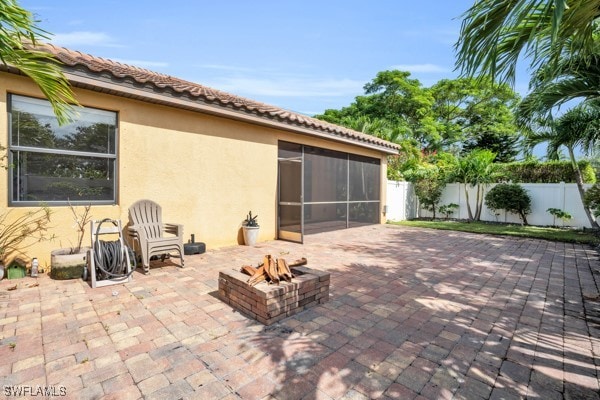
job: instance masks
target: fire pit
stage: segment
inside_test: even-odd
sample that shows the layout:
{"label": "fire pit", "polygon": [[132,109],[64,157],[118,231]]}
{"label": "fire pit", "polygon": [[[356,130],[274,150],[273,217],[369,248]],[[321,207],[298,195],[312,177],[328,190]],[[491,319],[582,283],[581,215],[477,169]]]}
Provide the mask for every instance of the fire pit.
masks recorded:
{"label": "fire pit", "polygon": [[289,283],[283,280],[278,283],[269,283],[263,281],[253,286],[248,284],[249,276],[235,270],[219,272],[219,295],[222,300],[244,314],[266,325],[270,325],[282,319],[295,314],[313,306],[327,302],[329,297],[330,273],[302,266],[292,266],[291,271],[294,276]]}

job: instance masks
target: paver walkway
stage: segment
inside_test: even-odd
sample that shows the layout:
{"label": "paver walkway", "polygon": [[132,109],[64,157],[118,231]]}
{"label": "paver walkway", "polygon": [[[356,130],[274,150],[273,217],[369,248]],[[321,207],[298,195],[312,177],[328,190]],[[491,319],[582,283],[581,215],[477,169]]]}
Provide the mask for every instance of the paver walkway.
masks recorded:
{"label": "paver walkway", "polygon": [[[304,246],[282,241],[265,242],[254,248],[238,246],[187,257],[185,270],[169,264],[152,269],[148,277],[136,272],[130,284],[93,289],[81,280],[53,281],[47,277],[19,279],[17,290],[6,290],[18,281],[0,281],[0,396],[16,398],[14,390],[50,390],[74,399],[111,398],[184,399],[339,399],[396,398],[519,399],[599,399],[600,339],[599,263],[597,253],[588,246],[388,226],[370,226],[306,237]],[[266,328],[229,308],[216,297],[218,271],[260,261],[268,253],[292,260],[306,256],[310,267],[331,271],[331,301]]]}

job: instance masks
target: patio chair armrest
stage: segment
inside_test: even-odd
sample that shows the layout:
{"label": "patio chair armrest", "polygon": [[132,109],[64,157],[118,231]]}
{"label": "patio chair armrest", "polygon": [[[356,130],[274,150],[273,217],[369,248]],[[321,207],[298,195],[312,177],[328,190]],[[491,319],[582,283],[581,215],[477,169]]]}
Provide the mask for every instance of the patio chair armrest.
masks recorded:
{"label": "patio chair armrest", "polygon": [[183,237],[183,225],[179,224],[165,223],[164,225],[165,229],[164,229],[166,233],[172,234],[178,237]]}
{"label": "patio chair armrest", "polygon": [[143,241],[146,240],[146,234],[144,230],[144,229],[135,225],[132,225],[127,228],[128,235],[133,239],[135,239],[139,241]]}

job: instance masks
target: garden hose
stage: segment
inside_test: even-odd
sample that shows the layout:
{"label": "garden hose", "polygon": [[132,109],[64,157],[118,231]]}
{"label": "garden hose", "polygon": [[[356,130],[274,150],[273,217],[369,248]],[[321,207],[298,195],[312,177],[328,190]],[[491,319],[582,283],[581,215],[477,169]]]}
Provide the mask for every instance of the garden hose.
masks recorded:
{"label": "garden hose", "polygon": [[122,244],[121,240],[111,241],[107,241],[99,240],[100,233],[100,229],[103,223],[110,222],[117,226],[116,222],[110,218],[106,218],[98,223],[94,245],[94,263],[97,270],[98,281],[107,279],[129,277],[136,268],[130,268],[130,272],[126,272],[128,267],[125,252],[130,252],[130,249]]}

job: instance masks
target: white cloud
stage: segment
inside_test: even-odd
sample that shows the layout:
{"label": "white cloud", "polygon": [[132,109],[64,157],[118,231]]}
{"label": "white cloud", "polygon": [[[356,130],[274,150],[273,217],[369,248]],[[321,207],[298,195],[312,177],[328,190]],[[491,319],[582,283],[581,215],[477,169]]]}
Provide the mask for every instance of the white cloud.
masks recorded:
{"label": "white cloud", "polygon": [[427,64],[407,64],[395,65],[391,68],[414,73],[440,73],[449,72],[449,69],[438,65],[426,63]]}
{"label": "white cloud", "polygon": [[58,33],[53,35],[51,42],[58,45],[69,47],[89,45],[93,46],[110,47],[124,47],[116,43],[114,39],[106,33],[102,32],[76,31],[75,32],[63,33]]}
{"label": "white cloud", "polygon": [[235,66],[224,65],[218,64],[201,64],[196,67],[203,69],[219,70],[223,71],[244,72],[248,72],[253,71],[251,68]]}
{"label": "white cloud", "polygon": [[332,97],[354,95],[362,94],[362,88],[365,82],[348,79],[319,79],[288,77],[266,78],[256,78],[231,77],[227,78],[222,78],[212,83],[203,82],[210,86],[234,93],[258,97],[262,96],[283,97]]}
{"label": "white cloud", "polygon": [[164,68],[169,67],[169,63],[160,61],[135,60],[127,59],[111,58],[113,61],[137,67],[148,68]]}

